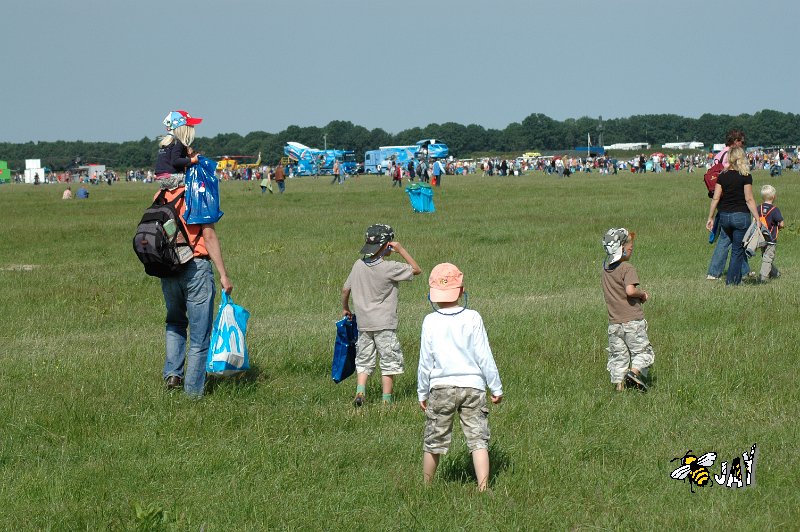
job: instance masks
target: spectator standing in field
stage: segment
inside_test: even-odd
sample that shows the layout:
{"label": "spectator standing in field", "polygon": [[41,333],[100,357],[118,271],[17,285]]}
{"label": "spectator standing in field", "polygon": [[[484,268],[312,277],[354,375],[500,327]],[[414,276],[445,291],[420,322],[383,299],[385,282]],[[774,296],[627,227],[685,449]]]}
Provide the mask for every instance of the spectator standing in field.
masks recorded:
{"label": "spectator standing in field", "polygon": [[729,167],[719,175],[711,203],[706,227],[711,232],[714,227],[714,213],[718,207],[719,211],[720,238],[723,232],[731,242],[731,257],[726,278],[726,284],[740,285],[742,277],[742,262],[746,262],[744,248],[741,242],[749,226],[751,215],[759,224],[757,211],[752,192],[752,178],[748,161],[744,151],[741,147],[733,147],[728,152]]}
{"label": "spectator standing in field", "polygon": [[260,186],[263,194],[268,190],[272,195],[273,191],[271,180],[271,170],[267,166],[262,175],[262,179],[260,183]]}
{"label": "spectator standing in field", "polygon": [[423,160],[419,162],[418,169],[420,177],[420,180],[426,182],[426,183],[430,181],[429,167],[427,163]]}
{"label": "spectator standing in field", "polygon": [[[160,141],[155,168],[156,177],[168,203],[177,200],[176,206],[194,256],[181,272],[172,277],[160,278],[166,309],[166,358],[163,371],[163,376],[167,389],[175,389],[183,386],[185,394],[198,399],[204,392],[206,358],[209,348],[212,325],[215,284],[212,263],[218,269],[222,289],[229,294],[234,287],[227,274],[214,224],[186,224],[184,220],[186,205],[184,198],[186,168],[198,161],[198,156],[190,147],[195,135],[194,127],[203,120],[192,116],[184,111],[173,111],[163,120],[168,132]],[[187,347],[187,328],[188,332],[188,352]]]}
{"label": "spectator standing in field", "polygon": [[[716,213],[712,230],[710,230],[716,242],[707,273],[707,280],[715,280],[720,279],[724,271],[725,265],[728,260],[729,251],[731,247],[731,242],[727,235],[720,230],[719,217],[719,213]],[[729,166],[729,150],[733,148],[744,148],[745,136],[741,130],[733,129],[727,133],[725,147],[712,157],[711,165],[722,164],[726,170]],[[745,277],[751,272],[746,257],[742,264],[741,276]]]}
{"label": "spectator standing in field", "polygon": [[[422,271],[413,258],[395,238],[394,230],[388,225],[376,224],[369,227],[366,232],[364,245],[361,250],[363,257],[355,262],[342,290],[342,307],[344,316],[352,315],[349,304],[351,294],[357,311],[358,335],[356,350],[357,389],[354,404],[359,407],[364,404],[367,380],[376,367],[376,356],[380,356],[380,365],[382,378],[383,404],[393,403],[393,382],[396,375],[404,373],[404,358],[396,332],[398,325],[398,282],[411,280]],[[384,259],[393,252],[398,252],[407,264]]]}
{"label": "spectator standing in field", "polygon": [[341,176],[341,170],[339,161],[335,158],[333,165],[333,179],[331,182],[331,184],[337,183],[340,184],[342,183]]}
{"label": "spectator standing in field", "polygon": [[403,168],[402,164],[398,164],[393,165],[392,172],[392,187],[397,186],[402,189],[402,184]]}
{"label": "spectator standing in field", "polygon": [[275,168],[274,173],[274,180],[278,185],[280,194],[283,194],[285,190],[285,173],[283,165],[279,163]]}
{"label": "spectator standing in field", "polygon": [[480,314],[459,304],[459,300],[464,293],[462,272],[453,264],[443,263],[433,269],[429,278],[429,300],[440,307],[424,318],[421,335],[417,391],[420,405],[426,416],[424,435],[423,477],[426,485],[432,482],[441,455],[447,453],[451,442],[454,417],[458,413],[476,474],[479,491],[487,490],[490,470],[488,447],[490,435],[486,394],[486,388],[490,388],[492,404],[499,404],[503,396],[502,382],[490,348],[487,334]]}
{"label": "spectator standing in field", "polygon": [[409,177],[409,181],[413,182],[414,180],[416,170],[414,164],[413,160],[410,160],[407,165],[407,172]]}
{"label": "spectator standing in field", "polygon": [[775,278],[781,276],[774,264],[779,229],[784,228],[784,219],[781,212],[775,204],[776,196],[776,191],[774,187],[770,185],[764,185],[761,189],[762,202],[758,207],[758,213],[763,219],[769,236],[762,251],[762,259],[760,271],[760,281],[765,282],[770,278]]}
{"label": "spectator standing in field", "polygon": [[440,159],[433,162],[433,174],[435,181],[435,186],[440,187],[443,176],[445,172],[444,166]]}
{"label": "spectator standing in field", "polygon": [[607,368],[616,391],[623,391],[627,385],[646,392],[648,387],[645,382],[648,372],[654,361],[654,353],[648,337],[648,325],[642,310],[642,304],[649,299],[649,294],[640,288],[640,283],[636,270],[629,261],[633,252],[635,233],[629,232],[624,228],[612,228],[607,231],[602,242],[607,256],[604,262],[601,282],[608,313],[608,361]]}

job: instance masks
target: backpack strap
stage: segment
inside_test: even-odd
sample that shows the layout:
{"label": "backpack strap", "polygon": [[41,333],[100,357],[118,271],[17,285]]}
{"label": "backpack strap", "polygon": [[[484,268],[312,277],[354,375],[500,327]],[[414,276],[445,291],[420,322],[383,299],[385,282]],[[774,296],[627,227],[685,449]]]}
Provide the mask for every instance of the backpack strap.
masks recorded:
{"label": "backpack strap", "polygon": [[162,189],[155,201],[161,205],[168,205],[176,211],[178,220],[178,229],[181,233],[186,244],[178,244],[181,245],[187,245],[193,252],[195,247],[190,238],[183,219],[177,207],[178,202],[185,197],[185,189],[169,202],[166,201],[166,195],[167,189]]}
{"label": "backpack strap", "polygon": [[155,202],[160,205],[171,205],[174,209],[177,204],[185,195],[185,190],[183,191],[170,201],[168,202],[166,198],[167,189],[161,189],[157,197],[156,198]]}
{"label": "backpack strap", "polygon": [[[769,210],[765,214],[764,209],[764,202],[758,205],[759,218],[759,222],[763,218],[764,222],[764,226],[770,234],[770,239],[774,240],[777,239],[778,233],[778,229],[776,226],[770,227],[768,217],[775,208],[775,205],[771,206]],[[774,228],[776,229],[775,238],[772,238],[772,229]]]}

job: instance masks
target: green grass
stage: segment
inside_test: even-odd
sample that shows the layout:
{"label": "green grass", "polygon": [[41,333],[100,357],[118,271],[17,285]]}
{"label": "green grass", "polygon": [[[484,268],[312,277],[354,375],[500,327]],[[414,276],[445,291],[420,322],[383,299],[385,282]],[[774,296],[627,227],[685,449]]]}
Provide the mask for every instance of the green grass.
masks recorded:
{"label": "green grass", "polygon": [[[92,187],[89,201],[60,201],[61,186],[0,185],[4,238],[0,251],[3,326],[0,339],[0,529],[127,529],[136,527],[186,530],[287,529],[529,529],[686,528],[795,529],[800,507],[796,310],[800,285],[796,224],[782,233],[776,261],[784,276],[771,284],[734,287],[704,280],[711,252],[703,226],[709,205],[698,173],[600,177],[596,173],[561,180],[537,174],[516,178],[448,177],[435,197],[436,214],[412,214],[406,194],[390,187],[388,178],[365,177],[337,186],[309,178],[288,180],[286,195],[262,196],[256,184],[224,182],[219,233],[237,301],[252,313],[247,336],[253,369],[244,379],[220,381],[200,403],[162,390],[164,306],[157,279],[147,277],[130,248],[133,231],[154,190],[153,185],[131,184]],[[420,322],[430,310],[426,301],[427,272],[445,260],[464,270],[471,307],[482,313],[507,394],[502,404],[491,408],[492,496],[477,494],[463,437],[459,430],[430,490],[421,487],[422,415],[415,398]],[[354,378],[335,386],[328,375],[341,289],[370,223],[389,223],[425,273],[401,288],[399,333],[408,372],[397,380],[395,407],[380,406],[379,378],[369,380],[367,407],[357,411],[351,406]],[[613,226],[626,226],[639,234],[633,262],[653,299],[644,306],[656,355],[652,393],[613,395],[606,370],[606,316],[599,280],[602,233]],[[688,485],[668,478],[678,455],[716,451],[719,456],[713,470],[756,443],[759,447],[755,487],[739,492],[714,485],[691,494]],[[757,172],[756,187],[771,181],[789,223],[800,197],[797,173],[774,179]]]}

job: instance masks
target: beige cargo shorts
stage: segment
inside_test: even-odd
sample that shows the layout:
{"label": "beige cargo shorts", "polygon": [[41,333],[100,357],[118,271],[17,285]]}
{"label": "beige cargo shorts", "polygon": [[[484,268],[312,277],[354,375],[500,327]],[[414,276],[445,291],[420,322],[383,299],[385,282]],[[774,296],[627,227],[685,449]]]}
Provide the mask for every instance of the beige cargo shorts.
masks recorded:
{"label": "beige cargo shorts", "polygon": [[380,356],[381,375],[394,375],[404,373],[404,359],[400,344],[395,330],[382,330],[380,331],[359,331],[359,336],[356,345],[356,367],[357,373],[365,373],[369,375],[375,370],[377,356]]}
{"label": "beige cargo shorts", "polygon": [[607,368],[610,374],[611,382],[615,384],[623,382],[626,373],[632,367],[639,369],[646,376],[648,368],[654,363],[654,352],[649,340],[647,331],[648,325],[646,320],[634,320],[620,324],[609,324],[608,329],[608,361]]}
{"label": "beige cargo shorts", "polygon": [[488,420],[489,411],[486,402],[486,391],[477,389],[456,387],[438,387],[431,390],[427,401],[426,418],[423,446],[425,452],[436,454],[446,454],[451,442],[454,417],[458,413],[462,429],[470,452],[487,448],[490,435]]}

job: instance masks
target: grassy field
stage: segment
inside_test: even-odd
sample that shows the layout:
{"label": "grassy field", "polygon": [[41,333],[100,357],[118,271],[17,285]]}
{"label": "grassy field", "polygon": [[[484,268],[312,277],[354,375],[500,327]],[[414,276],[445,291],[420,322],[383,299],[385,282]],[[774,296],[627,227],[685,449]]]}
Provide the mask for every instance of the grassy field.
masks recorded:
{"label": "grassy field", "polygon": [[[327,179],[289,179],[285,195],[262,196],[257,185],[239,182],[222,184],[223,220],[217,225],[237,302],[253,313],[247,334],[253,369],[245,378],[216,383],[200,403],[164,391],[162,382],[164,309],[158,281],[145,275],[130,247],[134,230],[155,186],[125,183],[92,187],[89,201],[61,201],[62,186],[0,185],[0,202],[5,236],[0,252],[3,329],[0,338],[0,529],[127,529],[136,527],[172,530],[342,529],[501,530],[528,529],[797,529],[800,518],[800,442],[797,375],[798,225],[793,223],[800,195],[800,182],[793,172],[776,179],[757,172],[755,184],[774,183],[789,228],[782,233],[776,263],[784,275],[768,285],[729,286],[704,279],[711,253],[704,227],[708,203],[699,172],[640,176],[579,175],[564,181],[538,174],[514,178],[448,177],[435,197],[436,214],[413,214],[405,193],[389,187],[389,178],[365,177],[332,187]],[[424,418],[415,397],[420,324],[427,312],[427,274],[437,262],[452,261],[464,271],[471,306],[483,315],[504,385],[506,400],[491,409],[491,495],[477,494],[460,430],[432,488],[421,487],[421,439]],[[328,376],[341,287],[362,243],[366,226],[388,222],[425,272],[401,288],[399,333],[408,370],[396,383],[397,405],[383,408],[376,376],[368,384],[368,405],[358,411],[351,405],[355,379],[335,385]],[[638,233],[633,261],[652,300],[644,306],[656,355],[651,393],[612,393],[606,370],[606,313],[599,282],[604,231],[622,225]],[[737,491],[714,484],[695,490],[669,476],[687,450],[718,453],[712,473],[757,442],[756,486]]]}

